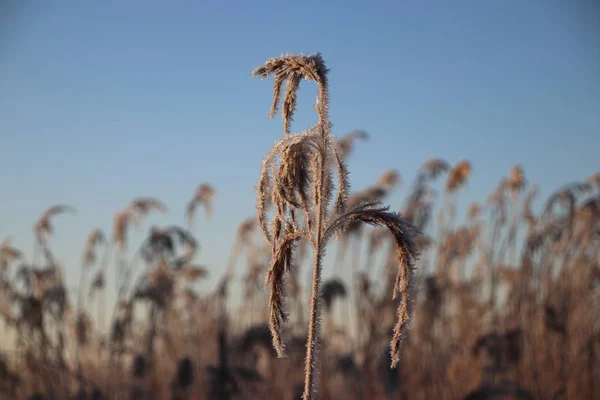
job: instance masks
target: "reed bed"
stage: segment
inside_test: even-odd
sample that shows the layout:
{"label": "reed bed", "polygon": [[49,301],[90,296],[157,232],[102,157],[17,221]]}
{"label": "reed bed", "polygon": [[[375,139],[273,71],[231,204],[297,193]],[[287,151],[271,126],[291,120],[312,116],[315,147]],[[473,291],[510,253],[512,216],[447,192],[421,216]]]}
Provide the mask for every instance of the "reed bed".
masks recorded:
{"label": "reed bed", "polygon": [[[0,398],[5,399],[410,399],[600,399],[600,173],[561,186],[537,207],[533,207],[538,191],[521,166],[511,166],[490,195],[459,212],[460,193],[478,168],[468,160],[448,161],[442,158],[426,159],[411,182],[405,185],[393,165],[368,187],[351,191],[348,171],[354,147],[370,137],[363,129],[336,136],[329,115],[329,72],[321,55],[291,55],[272,58],[252,72],[254,76],[274,79],[271,118],[281,109],[284,133],[257,168],[257,213],[240,222],[227,264],[210,269],[202,264],[201,239],[194,234],[199,206],[207,219],[218,206],[218,185],[199,183],[181,216],[182,225],[155,226],[151,219],[158,213],[172,213],[158,198],[138,197],[114,214],[112,233],[92,228],[81,257],[77,290],[67,290],[62,266],[51,247],[55,218],[77,218],[75,208],[65,204],[49,207],[32,226],[35,246],[31,254],[14,246],[9,236],[0,243]],[[301,81],[317,84],[316,124],[297,134],[291,131]],[[129,231],[143,223],[149,228],[140,248],[130,250]],[[197,283],[213,273],[223,274],[212,291],[199,290]],[[397,211],[383,205],[401,187],[406,195]],[[116,285],[114,302],[106,297],[108,283]],[[333,248],[333,265],[324,265],[327,248]],[[115,282],[107,282],[110,270]]]}

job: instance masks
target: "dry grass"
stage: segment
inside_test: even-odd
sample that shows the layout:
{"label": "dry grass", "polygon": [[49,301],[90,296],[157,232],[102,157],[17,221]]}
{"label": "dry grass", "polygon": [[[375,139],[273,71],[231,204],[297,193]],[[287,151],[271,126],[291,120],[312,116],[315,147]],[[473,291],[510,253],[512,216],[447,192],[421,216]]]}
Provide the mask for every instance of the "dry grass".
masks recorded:
{"label": "dry grass", "polygon": [[[600,172],[560,187],[539,208],[533,207],[538,188],[528,182],[524,168],[513,165],[488,198],[470,204],[464,219],[458,218],[456,203],[476,166],[464,159],[452,166],[441,158],[428,159],[418,171],[398,214],[381,205],[401,183],[399,172],[391,168],[365,189],[349,192],[347,164],[357,139],[369,138],[363,130],[334,138],[329,119],[328,71],[320,55],[284,55],[267,61],[253,73],[261,78],[274,75],[273,117],[277,111],[282,91],[283,136],[265,157],[257,186],[257,215],[241,221],[227,265],[219,269],[223,274],[214,291],[199,291],[194,283],[208,276],[192,227],[196,208],[201,205],[210,217],[217,190],[207,182],[199,185],[180,219],[188,226],[151,226],[140,248],[130,255],[127,248],[130,228],[168,208],[156,198],[139,197],[115,214],[111,241],[103,231],[93,228],[82,252],[80,284],[75,294],[66,289],[62,267],[55,258],[48,238],[60,234],[50,222],[60,213],[74,209],[62,205],[49,208],[34,225],[35,248],[31,255],[13,246],[9,237],[0,243],[0,316],[3,341],[0,350],[0,399],[232,399],[236,398],[305,399],[490,399],[494,398],[593,399],[600,397]],[[311,80],[319,87],[316,104],[317,124],[301,133],[290,133],[300,80]],[[324,252],[336,237],[337,250],[329,279],[323,280]],[[116,303],[108,303],[105,295],[109,268],[115,268]],[[311,275],[305,288],[299,272],[305,269]],[[101,328],[107,318],[110,325],[108,332]]]}

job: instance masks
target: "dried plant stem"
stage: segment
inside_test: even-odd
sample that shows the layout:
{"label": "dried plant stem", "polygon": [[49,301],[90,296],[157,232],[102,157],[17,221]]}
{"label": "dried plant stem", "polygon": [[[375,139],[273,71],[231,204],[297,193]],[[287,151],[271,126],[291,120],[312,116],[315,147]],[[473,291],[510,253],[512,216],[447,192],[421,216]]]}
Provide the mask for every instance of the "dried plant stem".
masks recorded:
{"label": "dried plant stem", "polygon": [[[105,318],[106,300],[106,286],[101,288],[100,293],[99,299],[97,299],[98,317],[98,323],[99,331],[102,332],[107,329],[106,324]],[[99,270],[105,272],[108,270],[107,264],[108,265],[110,258],[111,247],[109,243],[105,248],[102,257]]]}
{"label": "dried plant stem", "polygon": [[[84,290],[83,290],[86,280],[88,269],[86,266],[82,266],[80,270],[80,275],[79,284],[77,290],[78,291],[77,295],[76,316],[76,320],[82,317],[83,310],[85,309],[84,294]],[[81,365],[80,344],[77,340],[75,349],[77,364],[78,374],[81,375]]]}
{"label": "dried plant stem", "polygon": [[39,243],[37,239],[38,238],[34,239],[33,249],[32,264],[33,265],[35,266],[37,263],[39,251]]}
{"label": "dried plant stem", "polygon": [[[318,374],[314,372],[317,368],[319,339],[321,325],[320,322],[320,305],[319,301],[320,283],[321,280],[323,232],[322,226],[323,222],[323,208],[320,200],[317,202],[316,229],[316,239],[314,247],[313,272],[312,281],[312,291],[310,304],[309,327],[307,341],[307,350],[305,362],[305,382],[303,400],[311,400],[315,398]],[[324,168],[321,168],[319,172],[319,182],[323,183],[325,173]],[[322,184],[318,186],[319,195],[318,198],[323,199],[324,188]],[[321,160],[323,167],[325,164],[324,160]]]}
{"label": "dried plant stem", "polygon": [[[360,242],[361,241],[357,240],[353,247],[353,258],[351,264],[352,293],[354,305],[354,314],[356,334],[355,339],[357,349],[360,348],[362,338],[361,334],[360,313],[360,293],[358,277],[358,266],[360,263]],[[348,239],[351,241],[354,239],[350,238]]]}
{"label": "dried plant stem", "polygon": [[97,305],[98,311],[97,309],[98,317],[98,329],[100,333],[104,332],[106,328],[105,319],[106,296],[106,292],[105,289],[101,289],[103,290],[100,290],[99,299],[97,299]]}
{"label": "dried plant stem", "polygon": [[310,305],[309,327],[307,341],[307,350],[305,362],[305,383],[303,399],[306,400],[313,399],[317,383],[317,375],[314,371],[317,369],[318,351],[318,343],[320,331],[319,308],[319,301],[318,296],[321,277],[321,271],[320,250],[318,247],[315,251],[312,285],[312,293]]}
{"label": "dried plant stem", "polygon": [[85,283],[87,280],[87,276],[88,268],[84,266],[82,266],[80,270],[80,276],[78,288],[77,299],[77,313],[82,312],[83,309],[85,309],[84,293],[84,289]]}

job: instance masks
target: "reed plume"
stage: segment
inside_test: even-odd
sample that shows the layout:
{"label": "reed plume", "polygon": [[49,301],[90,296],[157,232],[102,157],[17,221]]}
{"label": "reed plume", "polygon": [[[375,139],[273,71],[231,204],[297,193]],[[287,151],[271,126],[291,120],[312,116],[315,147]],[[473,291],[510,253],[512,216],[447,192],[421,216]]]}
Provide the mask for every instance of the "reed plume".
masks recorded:
{"label": "reed plume", "polygon": [[[137,216],[142,217],[148,215],[150,211],[155,210],[164,213],[168,211],[166,206],[162,202],[157,199],[150,197],[141,197],[133,200],[129,207]],[[139,221],[138,217],[135,221]]]}
{"label": "reed plume", "polygon": [[120,250],[124,250],[127,244],[127,236],[131,222],[135,225],[139,226],[143,217],[147,216],[152,211],[157,211],[165,214],[168,210],[166,206],[159,200],[151,197],[140,197],[131,201],[131,203],[125,208],[114,215],[113,220],[113,242]]}
{"label": "reed plume", "polygon": [[[311,55],[290,55],[271,59],[254,71],[252,75],[264,78],[271,74],[275,76],[273,105],[271,109],[271,118],[277,110],[282,83],[288,81],[282,114],[285,137],[277,142],[264,160],[257,189],[257,217],[264,235],[272,247],[272,259],[265,283],[271,287],[269,322],[275,349],[280,357],[284,356],[283,328],[288,318],[285,306],[285,275],[293,270],[294,243],[305,239],[313,248],[313,272],[305,369],[304,400],[316,398],[319,338],[321,329],[321,307],[320,299],[322,260],[328,240],[348,226],[360,221],[389,228],[396,238],[399,266],[394,293],[394,299],[398,292],[402,297],[398,310],[398,321],[395,327],[391,346],[392,368],[398,364],[400,343],[410,315],[409,292],[413,265],[417,252],[412,239],[416,231],[397,214],[393,213],[373,202],[361,204],[346,213],[346,206],[349,186],[347,169],[342,159],[338,145],[331,135],[331,125],[328,118],[328,89],[327,68],[319,53]],[[318,124],[299,134],[290,134],[289,129],[296,102],[296,92],[301,79],[316,81],[318,88],[316,110],[318,117]],[[274,207],[274,216],[269,227],[266,220],[266,211],[269,204],[269,193],[271,203]],[[334,186],[332,169],[336,172],[338,185],[333,210],[328,208],[333,198]],[[304,213],[304,228],[299,227],[297,212]]]}
{"label": "reed plume", "polygon": [[444,160],[439,158],[430,158],[423,164],[420,170],[419,175],[420,178],[426,180],[431,180],[435,179],[440,175],[450,169],[450,165]]}
{"label": "reed plume", "polygon": [[116,213],[114,217],[114,225],[113,242],[123,249],[126,245],[126,240],[129,227],[131,223],[140,226],[142,217],[146,216],[153,210],[163,213],[167,212],[167,208],[163,203],[156,199],[151,197],[140,197],[131,201],[131,203],[124,209]]}
{"label": "reed plume", "polygon": [[467,160],[461,160],[451,169],[449,177],[446,184],[446,190],[448,193],[452,193],[459,189],[466,182],[469,177],[471,173],[471,163]]}
{"label": "reed plume", "polygon": [[98,229],[93,229],[88,236],[84,250],[83,261],[85,267],[92,265],[96,260],[96,254],[97,246],[104,244],[106,242],[106,238],[102,230]]}
{"label": "reed plume", "polygon": [[352,152],[354,148],[354,145],[357,140],[368,140],[369,136],[367,132],[361,129],[352,131],[341,136],[337,141],[340,152],[341,158],[345,160]]}
{"label": "reed plume", "polygon": [[346,289],[342,281],[338,279],[333,279],[328,281],[324,282],[322,289],[322,297],[326,310],[330,310],[333,304],[333,301],[337,298],[342,298],[346,297],[347,293]]}
{"label": "reed plume", "polygon": [[133,215],[131,211],[127,209],[118,212],[114,215],[113,220],[113,237],[112,239],[114,244],[121,248],[125,248],[127,241],[127,235],[131,220],[133,219]]}
{"label": "reed plume", "polygon": [[516,165],[511,168],[510,173],[508,180],[508,184],[509,188],[513,194],[519,192],[523,190],[526,184],[526,180],[524,174],[523,169],[520,165]]}
{"label": "reed plume", "polygon": [[59,204],[51,207],[44,212],[40,217],[36,223],[34,227],[34,231],[40,238],[52,235],[54,231],[53,226],[51,223],[51,218],[59,214],[66,213],[75,213],[75,208],[69,205]]}
{"label": "reed plume", "polygon": [[11,245],[12,237],[8,236],[0,243],[0,270],[5,273],[8,271],[9,266],[11,262],[20,260],[24,257],[21,251]]}
{"label": "reed plume", "polygon": [[193,226],[196,209],[200,204],[203,207],[206,214],[209,218],[212,214],[212,206],[214,199],[216,195],[216,190],[210,184],[206,183],[201,183],[197,188],[195,193],[193,197],[189,202],[186,209],[185,217],[188,223],[190,230]]}
{"label": "reed plume", "polygon": [[295,110],[299,85],[301,80],[312,80],[316,82],[318,86],[318,94],[316,104],[316,109],[319,119],[317,125],[325,129],[329,128],[325,126],[328,121],[328,89],[327,74],[328,70],[320,54],[320,53],[310,55],[294,54],[288,55],[284,55],[267,60],[263,65],[255,69],[252,73],[253,76],[257,76],[263,79],[270,75],[274,75],[274,83],[273,100],[270,112],[270,118],[273,118],[277,112],[280,101],[282,86],[287,80],[286,91],[283,102],[282,115],[285,133],[289,133],[291,124]]}

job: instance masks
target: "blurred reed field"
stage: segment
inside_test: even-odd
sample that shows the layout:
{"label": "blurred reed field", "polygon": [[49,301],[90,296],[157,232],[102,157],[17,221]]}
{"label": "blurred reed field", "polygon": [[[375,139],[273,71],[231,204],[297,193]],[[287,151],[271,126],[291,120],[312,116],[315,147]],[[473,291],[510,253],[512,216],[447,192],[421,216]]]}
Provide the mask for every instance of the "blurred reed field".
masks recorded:
{"label": "blurred reed field", "polygon": [[[185,210],[169,211],[159,199],[140,196],[114,214],[112,233],[92,228],[81,258],[79,287],[67,290],[63,270],[51,247],[54,218],[76,218],[75,208],[65,204],[49,207],[34,224],[35,247],[30,254],[13,246],[9,236],[0,245],[1,287],[0,398],[5,399],[592,399],[600,398],[600,173],[563,183],[536,210],[533,205],[538,189],[519,165],[507,166],[507,173],[487,199],[471,203],[464,214],[458,207],[461,190],[478,168],[466,159],[451,163],[442,158],[425,159],[416,176],[405,183],[397,170],[382,171],[380,178],[367,188],[350,191],[351,152],[370,135],[361,129],[335,137],[329,115],[328,70],[320,54],[290,55],[269,59],[252,73],[257,77],[274,79],[273,118],[281,106],[283,135],[257,167],[257,213],[240,222],[228,264],[217,268],[223,275],[212,291],[200,291],[195,284],[212,273],[201,262],[199,239],[192,232],[218,205],[217,184],[200,183]],[[298,89],[303,79],[317,84],[316,125],[299,133],[290,133]],[[151,226],[139,249],[128,248],[128,235],[143,222]],[[159,227],[150,222],[157,213],[181,214],[183,224]],[[384,205],[389,195],[403,186],[406,197],[397,213]],[[332,274],[322,275],[325,250],[333,252]],[[116,286],[116,302],[106,298],[107,284]],[[114,272],[114,282],[107,280],[108,270]]]}

